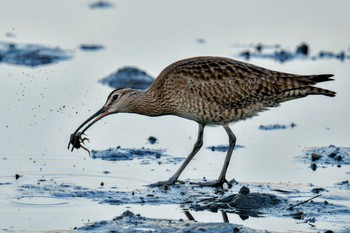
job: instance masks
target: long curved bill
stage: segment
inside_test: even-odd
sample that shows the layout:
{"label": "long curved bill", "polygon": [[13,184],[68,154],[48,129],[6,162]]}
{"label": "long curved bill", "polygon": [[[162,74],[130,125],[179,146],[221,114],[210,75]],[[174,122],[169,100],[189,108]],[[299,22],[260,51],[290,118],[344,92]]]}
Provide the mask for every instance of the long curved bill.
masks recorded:
{"label": "long curved bill", "polygon": [[[85,141],[83,140],[89,140],[86,138],[82,138],[83,133],[95,123],[104,117],[110,114],[107,110],[107,107],[104,106],[80,125],[72,135],[71,134],[70,140],[68,146],[68,150],[71,144],[73,146],[72,150],[72,152],[74,148],[80,149],[79,148],[83,147],[86,151],[87,149],[81,144]],[[80,133],[79,130],[85,126],[87,123],[88,124]]]}
{"label": "long curved bill", "polygon": [[83,129],[81,133],[83,133],[90,127],[99,120],[108,115],[109,113],[106,107],[103,107],[99,110],[85,121],[78,127],[74,133],[75,134],[89,122],[92,120],[93,120],[92,122],[85,127],[85,129]]}

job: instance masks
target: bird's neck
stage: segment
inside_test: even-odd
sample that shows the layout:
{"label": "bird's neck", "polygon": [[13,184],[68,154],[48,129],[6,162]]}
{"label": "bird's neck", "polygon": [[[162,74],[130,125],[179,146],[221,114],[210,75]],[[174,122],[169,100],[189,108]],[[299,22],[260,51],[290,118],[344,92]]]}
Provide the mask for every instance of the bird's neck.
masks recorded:
{"label": "bird's neck", "polygon": [[134,113],[149,116],[159,116],[164,114],[162,110],[161,104],[158,100],[156,95],[154,93],[146,91],[145,92],[139,91],[138,91],[132,96],[132,101],[130,102],[129,109],[131,113]]}

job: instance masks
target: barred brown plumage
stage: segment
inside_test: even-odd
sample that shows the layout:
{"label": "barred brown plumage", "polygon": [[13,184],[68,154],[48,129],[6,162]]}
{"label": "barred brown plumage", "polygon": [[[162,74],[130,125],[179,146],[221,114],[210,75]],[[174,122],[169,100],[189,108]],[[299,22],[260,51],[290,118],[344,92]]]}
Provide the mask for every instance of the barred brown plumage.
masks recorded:
{"label": "barred brown plumage", "polygon": [[[221,186],[225,183],[230,184],[226,179],[226,173],[236,140],[235,136],[229,127],[229,123],[235,122],[249,118],[268,108],[277,106],[281,103],[289,100],[301,98],[310,95],[323,95],[333,97],[336,93],[332,91],[312,86],[320,82],[333,80],[331,74],[311,75],[298,75],[274,71],[243,62],[221,57],[194,57],[175,62],[164,69],[159,75],[147,91],[139,91],[127,88],[119,89],[112,91],[103,107],[95,114],[77,128],[68,146],[72,144],[73,148],[80,148],[80,136],[93,124],[103,117],[113,113],[123,112],[140,114],[148,116],[174,115],[196,121],[199,125],[197,140],[192,151],[178,170],[169,180],[156,183],[151,186],[171,185],[175,183],[185,168],[202,146],[203,142],[203,130],[206,125],[222,125],[229,136],[229,149],[226,155],[225,161],[218,180],[206,183],[200,183],[200,185]],[[86,123],[90,123],[80,133],[79,131]]]}

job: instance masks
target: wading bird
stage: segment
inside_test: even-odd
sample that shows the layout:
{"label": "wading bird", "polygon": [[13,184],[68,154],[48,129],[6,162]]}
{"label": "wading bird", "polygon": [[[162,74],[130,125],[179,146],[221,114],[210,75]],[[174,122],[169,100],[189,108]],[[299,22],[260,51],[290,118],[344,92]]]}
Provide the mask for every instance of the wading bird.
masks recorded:
{"label": "wading bird", "polygon": [[[230,186],[226,178],[226,173],[236,141],[236,137],[230,129],[229,124],[252,117],[271,107],[276,107],[282,102],[300,98],[310,95],[322,95],[334,97],[336,93],[332,91],[313,86],[320,82],[333,80],[331,74],[309,75],[298,75],[279,72],[270,70],[250,64],[223,57],[194,57],[175,62],[164,69],[155,80],[149,89],[145,91],[140,91],[127,88],[123,88],[112,91],[103,107],[78,127],[71,137],[68,147],[71,143],[74,148],[86,148],[82,144],[86,139],[81,136],[89,127],[102,118],[110,114],[121,113],[134,113],[153,117],[165,115],[173,115],[195,121],[199,125],[197,139],[191,152],[181,166],[169,180],[158,182],[150,186],[172,185],[178,181],[179,176],[203,145],[203,131],[206,125],[221,125],[227,133],[229,141],[229,146],[219,178],[215,181],[200,184],[207,186],[222,186],[225,182]],[[78,131],[88,123],[87,127],[80,132]]]}

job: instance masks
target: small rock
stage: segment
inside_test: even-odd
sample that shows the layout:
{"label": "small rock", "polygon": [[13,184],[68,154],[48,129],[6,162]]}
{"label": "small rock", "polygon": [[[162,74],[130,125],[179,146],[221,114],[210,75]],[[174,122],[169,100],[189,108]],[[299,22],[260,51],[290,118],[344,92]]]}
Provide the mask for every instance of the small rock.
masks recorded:
{"label": "small rock", "polygon": [[239,191],[239,195],[240,194],[246,195],[250,193],[250,189],[248,187],[244,186],[243,185]]}
{"label": "small rock", "polygon": [[229,182],[231,185],[238,184],[238,180],[237,182],[234,178],[229,181]]}
{"label": "small rock", "polygon": [[160,187],[160,188],[165,191],[172,189],[171,188],[171,186],[170,185],[166,185],[166,184]]}
{"label": "small rock", "polygon": [[240,53],[239,56],[245,59],[245,60],[249,60],[251,56],[250,51],[244,51]]}
{"label": "small rock", "polygon": [[311,164],[311,168],[314,172],[317,168],[317,165],[314,163]]}
{"label": "small rock", "polygon": [[314,161],[319,160],[322,156],[322,155],[314,153],[311,155],[311,160]]}
{"label": "small rock", "polygon": [[131,217],[135,215],[134,213],[129,210],[126,210],[122,215],[114,218],[113,220],[119,220],[125,217]]}
{"label": "small rock", "polygon": [[292,218],[299,220],[303,219],[304,213],[305,212],[299,211],[296,212],[291,214]]}
{"label": "small rock", "polygon": [[21,175],[17,174],[16,173],[15,177],[17,181],[20,177],[23,177]]}
{"label": "small rock", "polygon": [[218,205],[216,203],[212,203],[211,205],[210,203],[209,210],[212,212],[216,212],[214,213],[218,212]]}
{"label": "small rock", "polygon": [[342,156],[339,155],[335,157],[335,160],[340,161],[342,161]]}
{"label": "small rock", "polygon": [[328,155],[328,157],[333,158],[337,155],[335,154],[337,153],[333,152],[332,153]]}
{"label": "small rock", "polygon": [[323,188],[315,188],[311,190],[312,193],[319,194],[321,192],[323,192],[327,190]]}
{"label": "small rock", "polygon": [[102,182],[101,181],[100,186],[104,186],[104,182]]}
{"label": "small rock", "polygon": [[280,50],[282,51],[276,51],[274,55],[275,59],[276,60],[282,63],[289,60],[293,59],[294,57],[290,52],[285,50]]}
{"label": "small rock", "polygon": [[153,136],[151,136],[148,138],[148,142],[153,145],[154,144],[157,142],[157,138]]}
{"label": "small rock", "polygon": [[263,48],[263,45],[260,43],[258,43],[255,47],[256,51],[259,53],[261,53]]}
{"label": "small rock", "polygon": [[309,46],[305,43],[303,43],[297,47],[296,50],[296,55],[308,56],[309,50]]}

